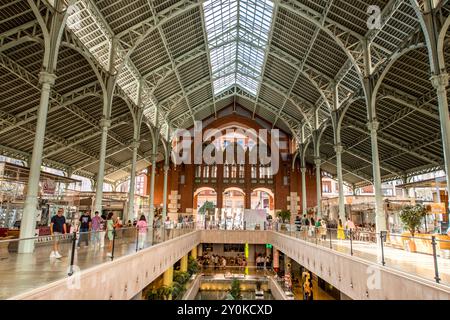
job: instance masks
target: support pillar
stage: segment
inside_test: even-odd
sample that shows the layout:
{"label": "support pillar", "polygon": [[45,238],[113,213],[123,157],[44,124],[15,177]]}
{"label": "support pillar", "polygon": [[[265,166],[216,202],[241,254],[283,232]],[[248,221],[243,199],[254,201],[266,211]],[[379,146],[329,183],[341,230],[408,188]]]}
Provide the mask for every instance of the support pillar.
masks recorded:
{"label": "support pillar", "polygon": [[273,268],[275,271],[276,273],[279,269],[279,252],[274,246],[273,249]]}
{"label": "support pillar", "polygon": [[201,256],[199,257],[203,256],[203,245],[201,243],[197,246],[197,250],[198,256]]}
{"label": "support pillar", "polygon": [[198,256],[197,251],[197,246],[194,246],[191,251],[191,256],[193,259],[197,259]]}
{"label": "support pillar", "polygon": [[335,146],[336,157],[337,167],[337,174],[338,184],[339,192],[338,190],[339,198],[339,220],[340,218],[343,224],[344,224],[346,220],[345,217],[345,207],[344,186],[343,182],[342,165],[342,159],[341,154],[342,156],[343,149],[342,145],[339,144]]}
{"label": "support pillar", "polygon": [[162,217],[162,221],[164,221],[166,220],[167,212],[167,197],[168,179],[169,165],[165,165],[164,168],[164,173],[163,192],[163,200]]}
{"label": "support pillar", "polygon": [[156,155],[152,155],[151,158],[151,169],[150,184],[149,205],[149,217],[148,215],[149,226],[153,226],[154,218],[154,198],[155,180],[156,160]]}
{"label": "support pillar", "polygon": [[[34,237],[36,225],[36,211],[38,208],[38,197],[40,174],[42,159],[48,109],[51,89],[54,84],[56,79],[56,75],[46,72],[41,72],[39,76],[39,80],[41,84],[41,94],[34,142],[30,165],[27,194],[25,202],[24,210],[21,222],[20,234],[20,238],[25,238]],[[19,253],[29,253],[34,251],[34,241],[21,241],[19,244]]]}
{"label": "support pillar", "polygon": [[107,144],[108,130],[111,125],[111,121],[103,117],[100,121],[100,126],[102,130],[101,140],[101,144],[99,162],[99,167],[97,177],[96,191],[95,202],[95,207],[94,211],[102,212],[103,185],[104,181],[105,164],[106,158],[106,150]]}
{"label": "support pillar", "polygon": [[[164,272],[163,277],[163,286],[169,287],[172,286],[173,280],[173,266],[171,266]],[[170,293],[170,297],[169,295],[168,300],[172,300],[172,296]]]}
{"label": "support pillar", "polygon": [[[441,74],[432,76],[431,81],[433,85],[437,92],[440,120],[441,134],[442,138],[443,148],[445,167],[445,171],[447,183],[447,194],[450,194],[450,122],[448,104],[447,94],[446,89],[449,83],[449,75],[446,73],[441,73]],[[450,197],[448,197],[448,201],[447,205],[450,210]]]}
{"label": "support pillar", "polygon": [[183,256],[180,261],[180,271],[183,272],[187,272],[188,268],[188,256],[187,254]]}
{"label": "support pillar", "polygon": [[378,121],[373,121],[368,123],[368,128],[370,132],[371,140],[372,154],[373,176],[373,182],[375,197],[376,228],[376,232],[378,233],[381,231],[386,231],[386,218],[384,210],[383,201],[383,197],[381,183],[381,177],[379,157],[378,149],[377,132],[379,125]]}
{"label": "support pillar", "polygon": [[318,219],[322,218],[321,205],[321,195],[322,191],[321,180],[321,171],[320,167],[321,163],[321,159],[319,158],[315,158],[314,162],[316,167],[316,182],[317,202],[317,217]]}
{"label": "support pillar", "polygon": [[302,202],[302,212],[304,215],[307,214],[307,207],[306,188],[306,170],[305,166],[300,168],[301,172],[301,186],[302,190],[301,194]]}
{"label": "support pillar", "polygon": [[136,171],[136,166],[138,149],[140,144],[138,141],[134,140],[131,145],[131,146],[133,150],[132,155],[131,172],[130,179],[129,200],[128,212],[127,216],[124,220],[124,222],[126,222],[131,219],[138,218],[135,212],[135,206],[134,202],[135,194]]}

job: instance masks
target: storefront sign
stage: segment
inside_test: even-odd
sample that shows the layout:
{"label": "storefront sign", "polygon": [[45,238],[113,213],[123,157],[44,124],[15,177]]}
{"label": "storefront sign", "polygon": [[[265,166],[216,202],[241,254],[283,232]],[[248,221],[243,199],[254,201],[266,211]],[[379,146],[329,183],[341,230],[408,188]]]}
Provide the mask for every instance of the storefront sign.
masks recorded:
{"label": "storefront sign", "polygon": [[445,214],[445,204],[443,203],[431,203],[430,205],[432,215],[433,214]]}
{"label": "storefront sign", "polygon": [[43,181],[42,185],[43,193],[46,194],[55,194],[56,188],[56,182],[50,179],[47,179]]}

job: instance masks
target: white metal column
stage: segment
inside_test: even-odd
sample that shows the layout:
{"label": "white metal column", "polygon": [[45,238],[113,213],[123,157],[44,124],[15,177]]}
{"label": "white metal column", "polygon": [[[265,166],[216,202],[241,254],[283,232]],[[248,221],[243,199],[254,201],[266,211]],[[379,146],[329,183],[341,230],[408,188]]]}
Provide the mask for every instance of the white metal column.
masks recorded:
{"label": "white metal column", "polygon": [[[450,120],[449,115],[447,94],[446,89],[449,83],[449,75],[446,73],[442,73],[431,77],[431,81],[433,85],[437,92],[438,102],[439,108],[440,122],[444,157],[445,165],[445,169],[447,184],[447,194],[450,194]],[[450,204],[450,197],[448,197],[448,204]]]}
{"label": "white metal column", "polygon": [[321,163],[321,159],[319,158],[315,158],[314,161],[316,168],[316,182],[317,202],[317,218],[322,218],[321,205],[321,195],[322,191],[321,182],[321,168],[320,170]]}
{"label": "white metal column", "polygon": [[162,218],[163,220],[161,221],[165,221],[166,220],[167,210],[167,195],[168,183],[168,179],[169,165],[165,165],[164,168],[164,176],[163,195],[163,199]]}
{"label": "white metal column", "polygon": [[130,220],[136,218],[138,218],[134,210],[135,205],[134,203],[135,193],[136,171],[137,154],[140,143],[138,141],[134,140],[131,145],[133,149],[132,156],[131,170],[130,179],[129,200],[128,214],[126,220],[124,218],[124,221]]}
{"label": "white metal column", "polygon": [[[24,210],[21,221],[20,234],[20,238],[27,238],[35,236],[36,220],[36,212],[38,208],[38,202],[37,198],[39,189],[40,170],[41,170],[43,150],[49,101],[50,93],[51,89],[55,82],[56,76],[47,72],[41,72],[40,75],[39,80],[42,86],[35,136],[30,166],[27,195],[25,201]],[[19,253],[29,253],[34,251],[34,241],[21,241],[19,244]]]}
{"label": "white metal column", "polygon": [[344,187],[343,181],[342,166],[342,157],[343,148],[341,144],[335,146],[336,157],[337,169],[337,173],[339,200],[339,217],[344,225],[345,222],[345,208]]}
{"label": "white metal column", "polygon": [[104,118],[100,120],[100,126],[102,130],[101,143],[98,172],[97,177],[96,191],[95,202],[95,211],[102,212],[103,185],[104,181],[105,164],[106,156],[106,152],[108,133],[108,129],[111,125],[111,121]]}
{"label": "white metal column", "polygon": [[148,219],[150,227],[151,226],[153,226],[154,218],[154,195],[155,179],[156,155],[152,155],[151,158],[151,170],[150,185],[149,206],[149,215]]}
{"label": "white metal column", "polygon": [[304,215],[307,214],[307,208],[306,189],[306,170],[305,166],[300,168],[301,172],[301,176],[302,186],[301,185],[302,191],[302,196],[301,194],[302,200],[302,212]]}
{"label": "white metal column", "polygon": [[368,123],[368,127],[370,131],[371,141],[372,155],[373,177],[373,182],[375,197],[376,228],[376,232],[378,233],[381,231],[386,231],[386,219],[384,211],[383,202],[382,188],[381,183],[381,177],[379,157],[378,149],[377,132],[379,125],[378,121],[373,121]]}

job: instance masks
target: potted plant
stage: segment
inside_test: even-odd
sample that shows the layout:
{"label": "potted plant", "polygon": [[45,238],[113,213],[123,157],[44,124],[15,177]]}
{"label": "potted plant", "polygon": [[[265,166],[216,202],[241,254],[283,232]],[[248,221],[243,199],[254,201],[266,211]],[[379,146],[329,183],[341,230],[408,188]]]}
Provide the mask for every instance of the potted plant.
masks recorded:
{"label": "potted plant", "polygon": [[198,210],[198,213],[204,215],[205,215],[205,220],[206,222],[206,217],[211,217],[214,213],[215,207],[214,203],[210,201],[206,201]]}
{"label": "potted plant", "polygon": [[281,230],[286,230],[286,226],[284,225],[285,223],[289,223],[291,216],[291,212],[289,210],[283,209],[277,213],[277,215],[281,220],[283,224],[281,225]]}
{"label": "potted plant", "polygon": [[408,242],[409,249],[412,253],[416,251],[416,245],[413,238],[415,233],[421,225],[422,221],[426,214],[426,210],[424,206],[419,204],[414,206],[407,206],[402,209],[399,216],[401,221],[406,229],[410,232],[412,238]]}

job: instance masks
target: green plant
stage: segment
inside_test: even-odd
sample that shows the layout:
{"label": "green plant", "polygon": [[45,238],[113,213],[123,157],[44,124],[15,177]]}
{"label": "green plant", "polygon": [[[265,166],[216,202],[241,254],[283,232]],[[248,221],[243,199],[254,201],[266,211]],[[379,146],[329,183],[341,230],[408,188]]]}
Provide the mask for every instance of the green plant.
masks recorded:
{"label": "green plant", "polygon": [[148,292],[146,299],[149,300],[168,300],[173,291],[173,286],[163,286],[155,289],[154,287],[151,291]]}
{"label": "green plant", "polygon": [[286,223],[290,221],[291,216],[291,212],[289,210],[283,209],[277,213],[277,216],[281,219],[283,223]]}
{"label": "green plant", "polygon": [[425,216],[426,215],[426,211],[425,207],[419,204],[418,205],[412,206],[407,206],[402,209],[399,216],[401,221],[405,227],[405,228],[409,230],[411,234],[411,236],[413,236],[420,226],[422,222],[422,220]]}
{"label": "green plant", "polygon": [[188,267],[188,274],[191,276],[196,273],[198,273],[199,269],[199,265],[196,259],[195,259],[191,256],[189,256]]}
{"label": "green plant", "polygon": [[[240,300],[242,299],[240,285],[240,281],[237,279],[233,279],[232,283],[231,284],[231,289],[229,293],[229,295],[227,295],[227,300]],[[231,299],[228,299],[229,298]]]}
{"label": "green plant", "polygon": [[215,207],[214,203],[210,201],[205,201],[205,203],[198,209],[198,213],[201,214],[205,215],[210,216],[214,213]]}
{"label": "green plant", "polygon": [[175,300],[181,297],[183,297],[182,296],[186,290],[185,283],[181,283],[176,281],[174,281],[172,285],[172,299]]}
{"label": "green plant", "polygon": [[159,300],[169,300],[169,298],[172,294],[173,290],[173,286],[163,286],[159,288],[158,287],[159,295],[162,298]]}
{"label": "green plant", "polygon": [[184,285],[189,279],[190,278],[190,274],[188,272],[174,271],[173,281]]}

